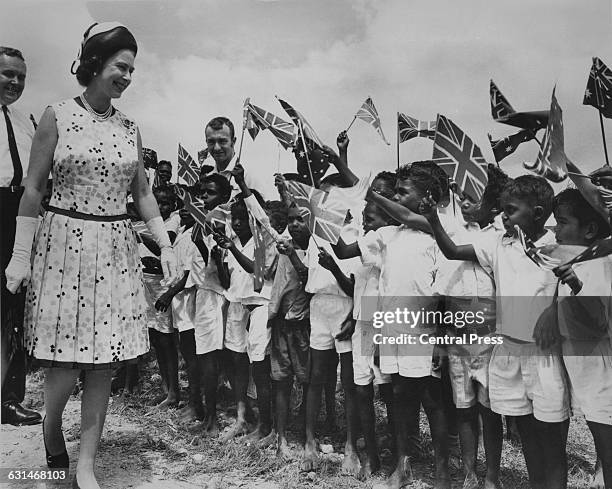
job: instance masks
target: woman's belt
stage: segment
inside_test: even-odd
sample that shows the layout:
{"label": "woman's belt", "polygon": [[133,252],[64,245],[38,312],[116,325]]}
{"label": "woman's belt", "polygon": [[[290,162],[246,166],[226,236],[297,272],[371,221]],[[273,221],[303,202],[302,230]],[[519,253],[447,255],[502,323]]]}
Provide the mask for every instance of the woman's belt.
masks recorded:
{"label": "woman's belt", "polygon": [[109,222],[125,220],[129,220],[130,218],[128,214],[115,215],[111,215],[107,216],[99,215],[89,214],[67,209],[64,209],[52,206],[47,206],[47,210],[56,214],[61,214],[73,218],[77,219],[94,221]]}

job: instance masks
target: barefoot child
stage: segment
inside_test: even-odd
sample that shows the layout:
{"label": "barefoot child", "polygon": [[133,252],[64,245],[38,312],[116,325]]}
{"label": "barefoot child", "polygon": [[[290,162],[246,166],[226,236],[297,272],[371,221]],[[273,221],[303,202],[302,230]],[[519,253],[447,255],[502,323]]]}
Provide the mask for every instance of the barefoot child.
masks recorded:
{"label": "barefoot child", "polygon": [[507,234],[479,240],[473,244],[457,245],[449,238],[439,221],[432,199],[423,199],[421,213],[427,217],[442,252],[449,259],[477,262],[494,277],[497,303],[496,332],[503,337],[503,343],[494,346],[489,367],[489,393],[492,412],[516,417],[531,485],[535,488],[564,488],[567,483],[567,463],[565,449],[569,423],[569,409],[565,376],[559,355],[550,351],[542,351],[533,340],[534,329],[538,319],[550,304],[556,287],[556,280],[552,272],[535,264],[527,255],[513,226],[519,226],[527,238],[531,239],[536,247],[554,244],[554,235],[543,227],[552,211],[553,190],[544,178],[524,174],[508,184],[500,197],[503,211],[502,220]]}

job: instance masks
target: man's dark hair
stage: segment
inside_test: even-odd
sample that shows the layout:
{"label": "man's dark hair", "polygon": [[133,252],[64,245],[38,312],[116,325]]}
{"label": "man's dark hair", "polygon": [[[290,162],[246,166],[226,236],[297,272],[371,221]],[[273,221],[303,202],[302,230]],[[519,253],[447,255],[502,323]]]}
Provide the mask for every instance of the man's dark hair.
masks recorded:
{"label": "man's dark hair", "polygon": [[510,197],[518,199],[525,202],[532,207],[540,206],[543,210],[543,221],[547,220],[550,216],[552,211],[554,192],[551,186],[544,177],[533,175],[522,175],[508,182],[501,194],[500,202],[504,202]]}
{"label": "man's dark hair", "polygon": [[222,116],[219,116],[214,118],[209,121],[205,128],[210,127],[215,130],[221,130],[225,124],[229,128],[230,134],[231,139],[234,139],[235,135],[234,126],[232,122],[227,118]]}
{"label": "man's dark hair", "polygon": [[222,175],[218,173],[215,173],[204,176],[196,186],[202,186],[207,183],[214,183],[218,190],[224,203],[228,202],[231,196],[232,187],[229,180]]}
{"label": "man's dark hair", "polygon": [[402,165],[397,171],[397,176],[398,180],[409,180],[424,197],[429,190],[432,198],[437,202],[439,202],[442,195],[442,186],[439,179],[440,175],[439,172],[429,165]]}
{"label": "man's dark hair", "polygon": [[581,225],[586,225],[594,222],[597,226],[597,233],[594,239],[601,239],[610,235],[610,229],[609,225],[597,211],[591,206],[578,189],[573,188],[569,188],[562,191],[553,198],[553,211],[563,206],[567,208],[570,215],[577,219]]}
{"label": "man's dark hair", "polygon": [[5,55],[9,57],[16,57],[20,59],[25,62],[23,55],[20,50],[15,49],[10,47],[2,46],[0,46],[0,56]]}
{"label": "man's dark hair", "polygon": [[[138,49],[136,40],[129,30],[125,27],[119,26],[111,30],[97,34],[88,39],[83,47],[79,61],[79,65],[76,70],[76,77],[79,84],[86,87],[90,84],[96,73],[100,72],[107,60],[113,55],[119,51],[126,49],[132,51],[136,55]],[[85,36],[96,25],[94,24],[87,30]]]}
{"label": "man's dark hair", "polygon": [[488,180],[481,199],[481,207],[488,209],[496,208],[501,212],[501,203],[500,199],[503,190],[510,180],[511,180],[505,172],[495,165],[489,163],[487,170]]}

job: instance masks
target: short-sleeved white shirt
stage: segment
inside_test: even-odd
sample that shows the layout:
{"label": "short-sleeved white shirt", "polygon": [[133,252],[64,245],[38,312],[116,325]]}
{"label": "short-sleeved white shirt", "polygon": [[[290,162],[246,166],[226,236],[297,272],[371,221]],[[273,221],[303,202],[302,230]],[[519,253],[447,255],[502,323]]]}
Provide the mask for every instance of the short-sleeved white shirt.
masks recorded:
{"label": "short-sleeved white shirt", "polygon": [[217,267],[210,255],[212,248],[217,245],[211,235],[204,235],[203,240],[209,252],[208,262],[207,265],[199,252],[194,253],[191,265],[191,271],[185,287],[197,286],[198,288],[211,290],[219,294],[224,294],[225,290],[220,283]]}
{"label": "short-sleeved white shirt", "polygon": [[200,254],[192,240],[192,235],[193,227],[187,229],[181,229],[173,245],[177,261],[178,269],[181,271],[190,271],[194,257]]}
{"label": "short-sleeved white shirt", "polygon": [[[549,270],[544,269],[535,264],[526,254],[518,238],[492,234],[485,239],[478,240],[473,246],[480,265],[489,273],[493,274],[496,290],[497,306],[496,329],[498,333],[520,341],[533,342],[533,330],[540,315],[552,302],[557,282],[555,275]],[[555,244],[554,234],[548,230],[534,245],[538,247]]]}
{"label": "short-sleeved white shirt", "polygon": [[[7,108],[8,115],[11,122],[23,173],[23,179],[25,179],[28,171],[30,155],[30,151],[34,134],[34,128],[32,122],[23,114],[12,105],[8,105]],[[8,137],[6,121],[2,112],[0,112],[0,187],[7,187],[10,185],[14,175],[14,170],[8,142]]]}

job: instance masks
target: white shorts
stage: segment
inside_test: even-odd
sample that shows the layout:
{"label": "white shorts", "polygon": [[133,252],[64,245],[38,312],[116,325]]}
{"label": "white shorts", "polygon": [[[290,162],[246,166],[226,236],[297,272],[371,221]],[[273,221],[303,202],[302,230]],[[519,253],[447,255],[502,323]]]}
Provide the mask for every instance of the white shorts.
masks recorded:
{"label": "white shorts", "polygon": [[146,315],[148,328],[151,328],[162,333],[173,333],[172,314],[170,310],[165,311],[159,311],[155,308],[155,304],[159,297],[169,288],[162,285],[163,276],[155,274],[143,273],[144,290],[147,303]]}
{"label": "white shorts", "polygon": [[251,363],[264,360],[266,355],[269,354],[269,347],[271,339],[271,328],[267,328],[268,318],[268,304],[264,304],[254,308],[250,312],[248,337],[247,340],[247,352]]}
{"label": "white shorts", "polygon": [[560,355],[543,355],[540,349],[533,343],[519,344],[504,337],[504,342],[494,346],[489,367],[489,393],[492,410],[499,414],[514,416],[533,414],[536,419],[543,422],[562,422],[570,417],[569,402],[569,391],[567,387],[565,373]]}
{"label": "white shorts", "polygon": [[478,353],[470,356],[465,350],[461,351],[451,345],[448,349],[449,372],[453,394],[453,400],[456,407],[461,409],[474,406],[477,402],[488,408],[490,407],[489,390],[489,365],[493,347],[489,346]]}
{"label": "white shorts", "polygon": [[181,332],[194,329],[195,305],[196,289],[192,287],[192,288],[181,290],[173,299],[171,305],[173,324],[176,329]]}
{"label": "white shorts", "polygon": [[335,349],[339,354],[352,351],[351,340],[338,341],[334,338],[340,331],[344,322],[348,320],[352,321],[353,303],[352,298],[328,294],[314,294],[310,303],[310,320],[311,324],[310,347],[316,350],[326,350]]}
{"label": "white shorts", "polygon": [[[579,356],[562,356],[568,375],[571,389],[572,407],[575,411],[579,409],[588,421],[609,425],[612,425],[612,346],[608,340],[594,346],[594,350],[587,355]],[[564,354],[567,349],[563,348]]]}
{"label": "white shorts", "polygon": [[223,348],[224,326],[224,312],[225,296],[209,289],[197,288],[196,290],[194,326],[195,332],[196,354],[205,354]]}
{"label": "white shorts", "polygon": [[248,309],[238,302],[230,302],[227,311],[227,317],[226,322],[225,335],[223,343],[223,347],[232,351],[239,353],[247,353],[247,325],[249,317],[249,313]]}
{"label": "white shorts", "polygon": [[380,367],[374,364],[374,345],[371,340],[372,321],[365,321],[357,320],[354,332],[352,338],[352,355],[353,361],[354,381],[356,385],[368,385],[373,382],[376,385],[391,383],[391,376],[380,371]]}

